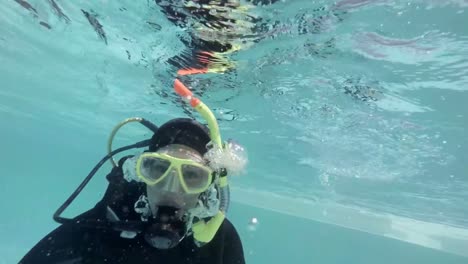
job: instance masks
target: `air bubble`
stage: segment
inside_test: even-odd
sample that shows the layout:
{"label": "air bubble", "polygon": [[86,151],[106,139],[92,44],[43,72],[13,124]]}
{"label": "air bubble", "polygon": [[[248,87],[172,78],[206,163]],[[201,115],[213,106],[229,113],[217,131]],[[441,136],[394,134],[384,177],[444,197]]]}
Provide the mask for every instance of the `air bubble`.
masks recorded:
{"label": "air bubble", "polygon": [[248,229],[251,231],[255,231],[257,228],[259,223],[257,218],[255,217],[254,217],[249,220]]}

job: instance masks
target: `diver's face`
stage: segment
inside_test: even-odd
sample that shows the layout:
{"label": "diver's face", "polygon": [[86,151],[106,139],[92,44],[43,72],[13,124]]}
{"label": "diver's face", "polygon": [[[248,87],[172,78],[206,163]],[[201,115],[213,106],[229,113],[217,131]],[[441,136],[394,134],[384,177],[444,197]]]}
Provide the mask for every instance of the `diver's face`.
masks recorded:
{"label": "diver's face", "polygon": [[[146,187],[148,199],[152,212],[156,212],[155,208],[161,206],[168,206],[182,209],[178,211],[181,215],[187,210],[195,207],[198,201],[199,194],[187,194],[182,187],[177,170],[173,169],[162,181],[157,184],[152,186],[148,185]],[[189,159],[196,162],[203,163],[203,159],[199,153],[188,147],[181,145],[169,145],[157,151],[159,153],[163,153],[178,158],[185,159]]]}

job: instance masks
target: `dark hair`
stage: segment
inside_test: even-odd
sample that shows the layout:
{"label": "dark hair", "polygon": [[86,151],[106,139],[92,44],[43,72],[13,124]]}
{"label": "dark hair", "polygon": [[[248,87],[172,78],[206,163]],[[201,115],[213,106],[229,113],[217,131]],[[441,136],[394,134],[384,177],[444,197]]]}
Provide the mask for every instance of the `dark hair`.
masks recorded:
{"label": "dark hair", "polygon": [[210,142],[210,135],[207,127],[195,120],[188,118],[177,118],[171,120],[160,126],[151,139],[151,144],[149,147],[149,151],[153,152],[168,145],[175,144],[179,144],[187,146],[197,151],[203,156],[207,151],[206,145]]}

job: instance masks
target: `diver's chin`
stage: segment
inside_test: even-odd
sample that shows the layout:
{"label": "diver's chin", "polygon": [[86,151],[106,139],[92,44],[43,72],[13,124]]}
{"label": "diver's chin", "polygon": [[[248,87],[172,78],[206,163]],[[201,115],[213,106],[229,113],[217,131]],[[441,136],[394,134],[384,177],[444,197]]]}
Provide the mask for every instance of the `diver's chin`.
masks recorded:
{"label": "diver's chin", "polygon": [[181,210],[178,208],[166,206],[161,206],[157,208],[157,211],[153,219],[152,223],[147,229],[144,236],[146,241],[155,248],[160,249],[169,249],[173,248],[179,244],[185,236],[186,230],[185,222],[181,218],[178,212]]}

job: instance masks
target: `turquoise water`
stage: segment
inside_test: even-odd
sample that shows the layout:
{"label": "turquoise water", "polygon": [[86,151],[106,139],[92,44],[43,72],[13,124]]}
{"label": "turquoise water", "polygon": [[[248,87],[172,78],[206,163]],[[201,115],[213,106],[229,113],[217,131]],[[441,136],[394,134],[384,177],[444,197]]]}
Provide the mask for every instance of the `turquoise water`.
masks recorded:
{"label": "turquoise water", "polygon": [[[265,19],[280,21],[280,25],[270,30],[266,39],[232,56],[238,64],[236,73],[190,76],[192,88],[203,93],[202,99],[215,110],[225,138],[234,138],[248,148],[250,161],[247,174],[232,178],[232,206],[229,215],[241,233],[248,263],[468,263],[467,159],[468,88],[468,3],[464,1],[356,1],[285,1],[254,10]],[[186,113],[171,91],[173,76],[164,61],[184,51],[180,38],[186,33],[168,22],[153,1],[56,1],[65,16],[52,7],[52,1],[30,1],[30,11],[16,1],[5,1],[0,8],[0,116],[3,125],[0,131],[2,176],[0,184],[0,208],[3,212],[0,224],[0,263],[16,263],[38,240],[55,227],[51,216],[105,153],[107,138],[114,125],[130,116],[142,116],[159,124]],[[102,196],[106,183],[104,177],[109,168],[108,163],[67,213],[72,216],[92,206]],[[117,145],[132,143],[151,136],[146,130],[135,124],[118,133]],[[106,43],[94,31],[80,9],[94,11],[106,33]],[[254,229],[247,224],[254,216],[260,222]],[[148,21],[161,25],[156,30]],[[307,33],[297,34],[303,28]]]}

